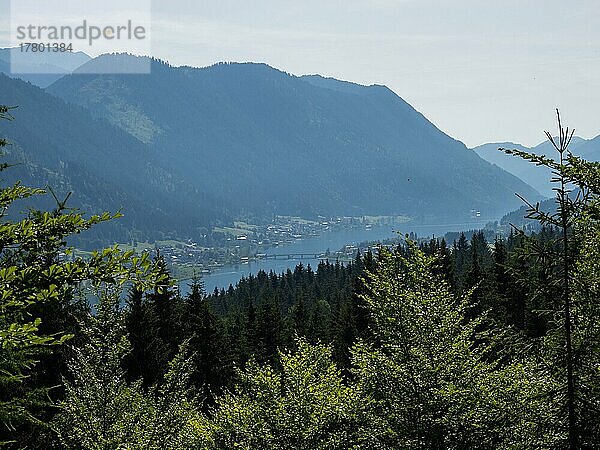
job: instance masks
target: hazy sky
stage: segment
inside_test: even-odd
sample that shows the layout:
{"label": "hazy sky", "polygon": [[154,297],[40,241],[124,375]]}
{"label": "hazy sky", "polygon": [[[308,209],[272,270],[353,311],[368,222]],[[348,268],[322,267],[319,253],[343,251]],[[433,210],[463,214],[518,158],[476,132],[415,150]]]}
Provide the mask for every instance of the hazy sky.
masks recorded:
{"label": "hazy sky", "polygon": [[530,145],[543,141],[543,129],[554,128],[554,108],[559,106],[566,123],[574,126],[582,137],[592,137],[600,133],[600,1],[516,0],[304,0],[298,1],[276,0],[153,0],[153,54],[177,65],[205,66],[220,61],[261,61],[294,74],[316,73],[366,84],[386,84],[447,133],[471,146],[490,141],[511,140]]}

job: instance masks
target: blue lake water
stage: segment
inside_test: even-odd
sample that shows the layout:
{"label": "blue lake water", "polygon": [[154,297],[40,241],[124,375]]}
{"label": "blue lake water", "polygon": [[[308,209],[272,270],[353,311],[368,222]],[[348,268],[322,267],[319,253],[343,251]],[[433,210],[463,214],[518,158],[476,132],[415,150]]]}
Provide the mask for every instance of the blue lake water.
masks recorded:
{"label": "blue lake water", "polygon": [[[414,232],[420,237],[442,236],[448,232],[482,228],[488,223],[489,219],[462,223],[448,224],[425,225],[409,224],[383,227],[374,227],[370,229],[355,229],[325,232],[318,236],[301,239],[270,249],[267,254],[323,253],[329,250],[334,252],[347,245],[355,245],[367,241],[377,241],[395,237],[399,232],[403,234]],[[320,260],[316,258],[296,258],[294,259],[265,259],[250,261],[246,264],[233,265],[215,269],[209,274],[204,274],[203,279],[206,291],[210,293],[216,288],[227,288],[230,284],[235,285],[244,276],[257,273],[261,270],[279,273],[286,271],[288,268],[292,270],[300,263],[316,268]],[[183,282],[180,287],[183,293],[187,291],[187,282]]]}

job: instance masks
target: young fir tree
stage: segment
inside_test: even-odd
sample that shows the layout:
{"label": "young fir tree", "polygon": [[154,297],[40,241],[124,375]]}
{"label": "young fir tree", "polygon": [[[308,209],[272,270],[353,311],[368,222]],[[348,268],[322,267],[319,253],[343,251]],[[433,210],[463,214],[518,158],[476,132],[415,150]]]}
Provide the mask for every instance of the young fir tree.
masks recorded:
{"label": "young fir tree", "polygon": [[190,290],[184,300],[183,314],[184,330],[189,347],[193,353],[192,360],[194,364],[194,369],[191,375],[191,380],[197,392],[211,403],[214,395],[220,393],[222,389],[232,377],[232,368],[231,353],[227,343],[227,339],[221,318],[216,315],[206,296],[203,283],[201,279],[194,277],[190,286]]}
{"label": "young fir tree", "polygon": [[460,295],[465,294],[469,289],[467,280],[466,280],[469,263],[469,244],[463,232],[461,234],[458,240],[454,242],[452,253],[454,257],[454,268],[455,266],[454,281],[450,284],[454,287],[454,292]]}
{"label": "young fir tree", "polygon": [[131,349],[125,356],[124,365],[129,381],[143,380],[144,386],[149,387],[158,380],[161,368],[164,362],[164,354],[168,352],[159,335],[159,319],[154,308],[143,291],[132,287],[129,291],[126,301],[125,324]]}
{"label": "young fir tree", "polygon": [[547,137],[558,154],[557,160],[516,150],[505,151],[552,170],[553,176],[556,210],[549,212],[542,210],[539,204],[533,205],[527,202],[529,209],[527,217],[539,221],[544,227],[536,239],[522,237],[529,244],[523,252],[538,261],[537,272],[542,275],[528,280],[534,293],[547,298],[547,329],[541,337],[540,355],[543,370],[547,371],[553,382],[547,392],[547,401],[556,407],[552,426],[561,433],[558,438],[564,437],[564,445],[571,449],[594,448],[600,445],[600,439],[598,415],[600,400],[598,388],[598,350],[600,342],[597,323],[600,319],[596,286],[600,272],[593,258],[597,255],[598,218],[597,201],[600,191],[600,166],[584,161],[572,155],[569,148],[574,131],[562,126],[560,115],[557,110],[559,134],[556,138],[546,131]]}
{"label": "young fir tree", "polygon": [[[151,292],[147,293],[141,300],[130,295],[130,299],[135,301],[130,305],[135,307],[128,312],[129,318],[127,322],[131,335],[132,350],[130,355],[127,359],[127,366],[136,380],[139,375],[143,380],[146,387],[156,384],[162,379],[168,368],[168,362],[176,355],[179,345],[184,339],[181,317],[182,307],[182,301],[174,287],[174,281],[170,274],[163,257],[157,252],[154,262],[162,281],[154,286]],[[143,320],[147,326],[141,327],[139,323],[135,322],[138,318]],[[131,316],[138,313],[138,317]],[[139,362],[142,366],[135,366]]]}

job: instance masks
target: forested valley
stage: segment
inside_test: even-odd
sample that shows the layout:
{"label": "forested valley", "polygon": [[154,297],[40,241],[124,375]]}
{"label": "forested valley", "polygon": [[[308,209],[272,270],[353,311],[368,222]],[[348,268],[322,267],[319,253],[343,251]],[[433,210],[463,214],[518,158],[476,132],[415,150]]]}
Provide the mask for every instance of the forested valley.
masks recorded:
{"label": "forested valley", "polygon": [[[223,291],[205,292],[201,277],[191,281],[189,293],[181,295],[161,255],[139,254],[114,247],[99,250],[86,257],[73,256],[66,239],[120,215],[107,213],[86,217],[69,208],[68,199],[57,198],[54,210],[29,211],[12,220],[22,199],[49,193],[19,184],[1,186],[2,221],[0,228],[0,309],[0,440],[6,448],[129,449],[334,449],[597,448],[600,444],[600,205],[600,165],[569,154],[570,132],[560,125],[555,159],[513,150],[513,155],[547,167],[555,173],[556,211],[550,213],[531,203],[527,215],[541,223],[538,232],[516,230],[489,243],[481,232],[452,242],[404,240],[403,244],[357,255],[353,263],[323,262],[316,267],[300,265],[282,274],[260,272]],[[11,109],[2,106],[2,119],[10,119]],[[10,161],[6,161],[2,171],[11,171]]]}

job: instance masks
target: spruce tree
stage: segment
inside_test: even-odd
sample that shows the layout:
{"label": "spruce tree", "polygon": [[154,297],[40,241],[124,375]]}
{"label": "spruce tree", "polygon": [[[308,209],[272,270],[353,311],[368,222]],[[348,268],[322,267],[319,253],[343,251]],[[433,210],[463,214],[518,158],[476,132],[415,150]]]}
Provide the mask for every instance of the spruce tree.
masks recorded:
{"label": "spruce tree", "polygon": [[194,369],[191,375],[191,380],[196,389],[208,402],[212,402],[214,394],[220,393],[221,390],[232,376],[231,371],[230,351],[227,344],[224,328],[221,318],[216,315],[206,296],[201,278],[194,278],[189,286],[189,291],[184,300],[184,307],[182,316],[184,321],[184,331],[191,352]]}
{"label": "spruce tree", "polygon": [[[596,283],[587,284],[590,275],[598,276],[594,266],[584,265],[588,254],[593,254],[594,244],[586,248],[586,242],[593,242],[597,223],[594,214],[594,206],[600,193],[598,181],[600,172],[597,165],[587,163],[572,155],[569,148],[574,131],[562,126],[560,115],[557,109],[558,129],[558,138],[546,132],[548,138],[558,155],[557,160],[517,150],[505,151],[552,170],[556,210],[549,212],[543,210],[538,203],[534,205],[524,200],[528,207],[528,218],[537,220],[543,227],[536,240],[524,238],[529,244],[524,253],[538,260],[538,280],[530,279],[533,291],[548,298],[547,330],[542,337],[542,355],[555,383],[555,388],[547,393],[549,402],[556,405],[555,425],[564,431],[566,446],[571,449],[578,449],[588,445],[595,446],[599,445],[597,427],[582,419],[588,415],[589,407],[597,408],[598,402],[597,392],[589,386],[596,386],[594,363],[588,366],[587,362],[596,360],[595,354],[597,334],[591,331],[597,326],[589,326],[599,319],[596,299],[592,299],[583,292],[592,291]],[[590,368],[595,375],[590,377]],[[588,253],[581,252],[582,246]]]}

